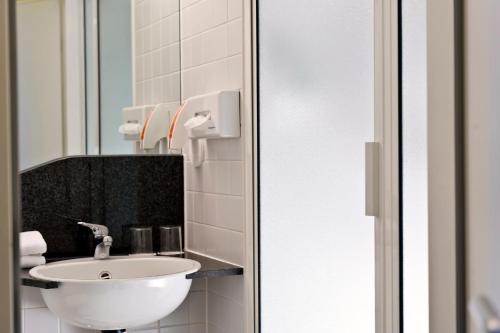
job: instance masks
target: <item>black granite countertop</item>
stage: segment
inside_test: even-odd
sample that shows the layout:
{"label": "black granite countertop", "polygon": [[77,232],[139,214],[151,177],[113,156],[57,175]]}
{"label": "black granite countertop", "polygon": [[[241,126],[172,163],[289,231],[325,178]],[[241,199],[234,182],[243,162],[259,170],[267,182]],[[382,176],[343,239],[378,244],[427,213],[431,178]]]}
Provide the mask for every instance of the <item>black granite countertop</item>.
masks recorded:
{"label": "black granite countertop", "polygon": [[[186,279],[211,278],[234,275],[243,275],[243,267],[230,264],[198,254],[191,252],[185,252],[184,254],[179,256],[185,258],[197,261],[202,265],[199,271],[186,275]],[[48,281],[32,278],[29,274],[29,269],[22,269],[21,276],[22,285],[44,289],[54,289],[59,286],[59,282]],[[77,259],[75,258],[62,258],[60,259],[48,260],[52,262],[70,259]]]}

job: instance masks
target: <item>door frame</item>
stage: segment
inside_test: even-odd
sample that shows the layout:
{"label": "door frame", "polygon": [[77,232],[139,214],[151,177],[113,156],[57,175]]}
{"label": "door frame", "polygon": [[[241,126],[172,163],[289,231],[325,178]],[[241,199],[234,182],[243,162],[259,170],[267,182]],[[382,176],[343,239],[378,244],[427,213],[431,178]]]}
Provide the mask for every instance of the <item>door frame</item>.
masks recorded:
{"label": "door frame", "polygon": [[17,220],[17,178],[16,131],[17,127],[16,110],[16,65],[15,22],[15,0],[0,2],[0,130],[2,137],[0,141],[0,261],[3,267],[0,271],[0,332],[20,332],[20,317],[18,293],[18,263],[16,259],[18,255]]}
{"label": "door frame", "polygon": [[375,219],[375,293],[376,333],[400,332],[402,308],[400,286],[401,277],[400,206],[400,109],[400,0],[374,0],[374,101],[375,109],[374,140],[378,143],[379,153],[378,182],[379,186],[378,197],[378,213]]}
{"label": "door frame", "polygon": [[428,120],[428,175],[429,225],[428,229],[429,241],[429,277],[430,333],[453,332],[462,333],[466,331],[465,234],[464,149],[464,133],[463,24],[463,0],[428,0],[427,5]]}

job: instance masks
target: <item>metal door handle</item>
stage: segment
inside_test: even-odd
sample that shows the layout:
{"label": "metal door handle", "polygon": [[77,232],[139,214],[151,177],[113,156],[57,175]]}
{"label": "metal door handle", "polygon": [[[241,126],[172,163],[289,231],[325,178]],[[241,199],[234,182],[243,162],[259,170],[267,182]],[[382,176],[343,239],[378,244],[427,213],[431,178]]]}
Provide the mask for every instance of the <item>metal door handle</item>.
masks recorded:
{"label": "metal door handle", "polygon": [[379,143],[373,142],[366,142],[365,145],[365,215],[377,217],[379,214],[379,156],[380,150]]}

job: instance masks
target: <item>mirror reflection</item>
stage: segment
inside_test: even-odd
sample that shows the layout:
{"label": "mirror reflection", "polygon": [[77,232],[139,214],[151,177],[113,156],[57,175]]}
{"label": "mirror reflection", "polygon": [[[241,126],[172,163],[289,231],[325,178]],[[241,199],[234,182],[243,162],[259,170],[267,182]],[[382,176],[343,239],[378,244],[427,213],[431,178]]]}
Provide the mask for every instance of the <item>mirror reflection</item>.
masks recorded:
{"label": "mirror reflection", "polygon": [[[161,11],[148,6],[150,2],[114,0],[75,0],[71,1],[49,0],[17,0],[17,28],[19,123],[19,168],[23,170],[59,157],[74,155],[99,155],[130,154],[138,151],[138,145],[119,128],[124,122],[123,109],[133,106],[154,105],[162,103],[179,105],[180,96],[179,0],[161,0]],[[141,153],[160,153],[159,147]]]}

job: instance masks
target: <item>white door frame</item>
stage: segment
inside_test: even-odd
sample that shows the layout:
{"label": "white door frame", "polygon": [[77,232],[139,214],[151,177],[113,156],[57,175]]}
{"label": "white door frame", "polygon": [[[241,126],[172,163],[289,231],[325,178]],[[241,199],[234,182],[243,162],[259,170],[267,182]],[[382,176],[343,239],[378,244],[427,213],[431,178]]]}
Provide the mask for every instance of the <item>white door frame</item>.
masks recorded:
{"label": "white door frame", "polygon": [[10,58],[15,54],[15,41],[12,37],[15,29],[15,1],[0,1],[0,136],[0,260],[2,267],[0,274],[0,332],[18,332],[20,328],[19,323],[20,312],[18,310],[17,286],[18,282],[17,273],[17,263],[14,259],[17,255],[17,238],[12,236],[18,234],[15,222],[16,208],[15,194],[17,166],[14,146],[15,142],[15,117],[13,117],[15,108],[15,59]]}
{"label": "white door frame", "polygon": [[429,251],[429,275],[430,333],[455,332],[460,333],[465,332],[466,307],[465,302],[464,218],[465,214],[464,201],[464,161],[463,152],[464,148],[463,77],[463,61],[462,0],[427,0],[427,7],[428,116],[428,149]]}
{"label": "white door frame", "polygon": [[400,242],[399,235],[400,213],[399,202],[400,192],[399,179],[400,175],[399,154],[399,20],[399,0],[374,0],[374,62],[375,74],[374,78],[375,116],[374,140],[379,144],[379,204],[378,215],[375,220],[375,247],[376,329],[377,333],[400,332]]}

